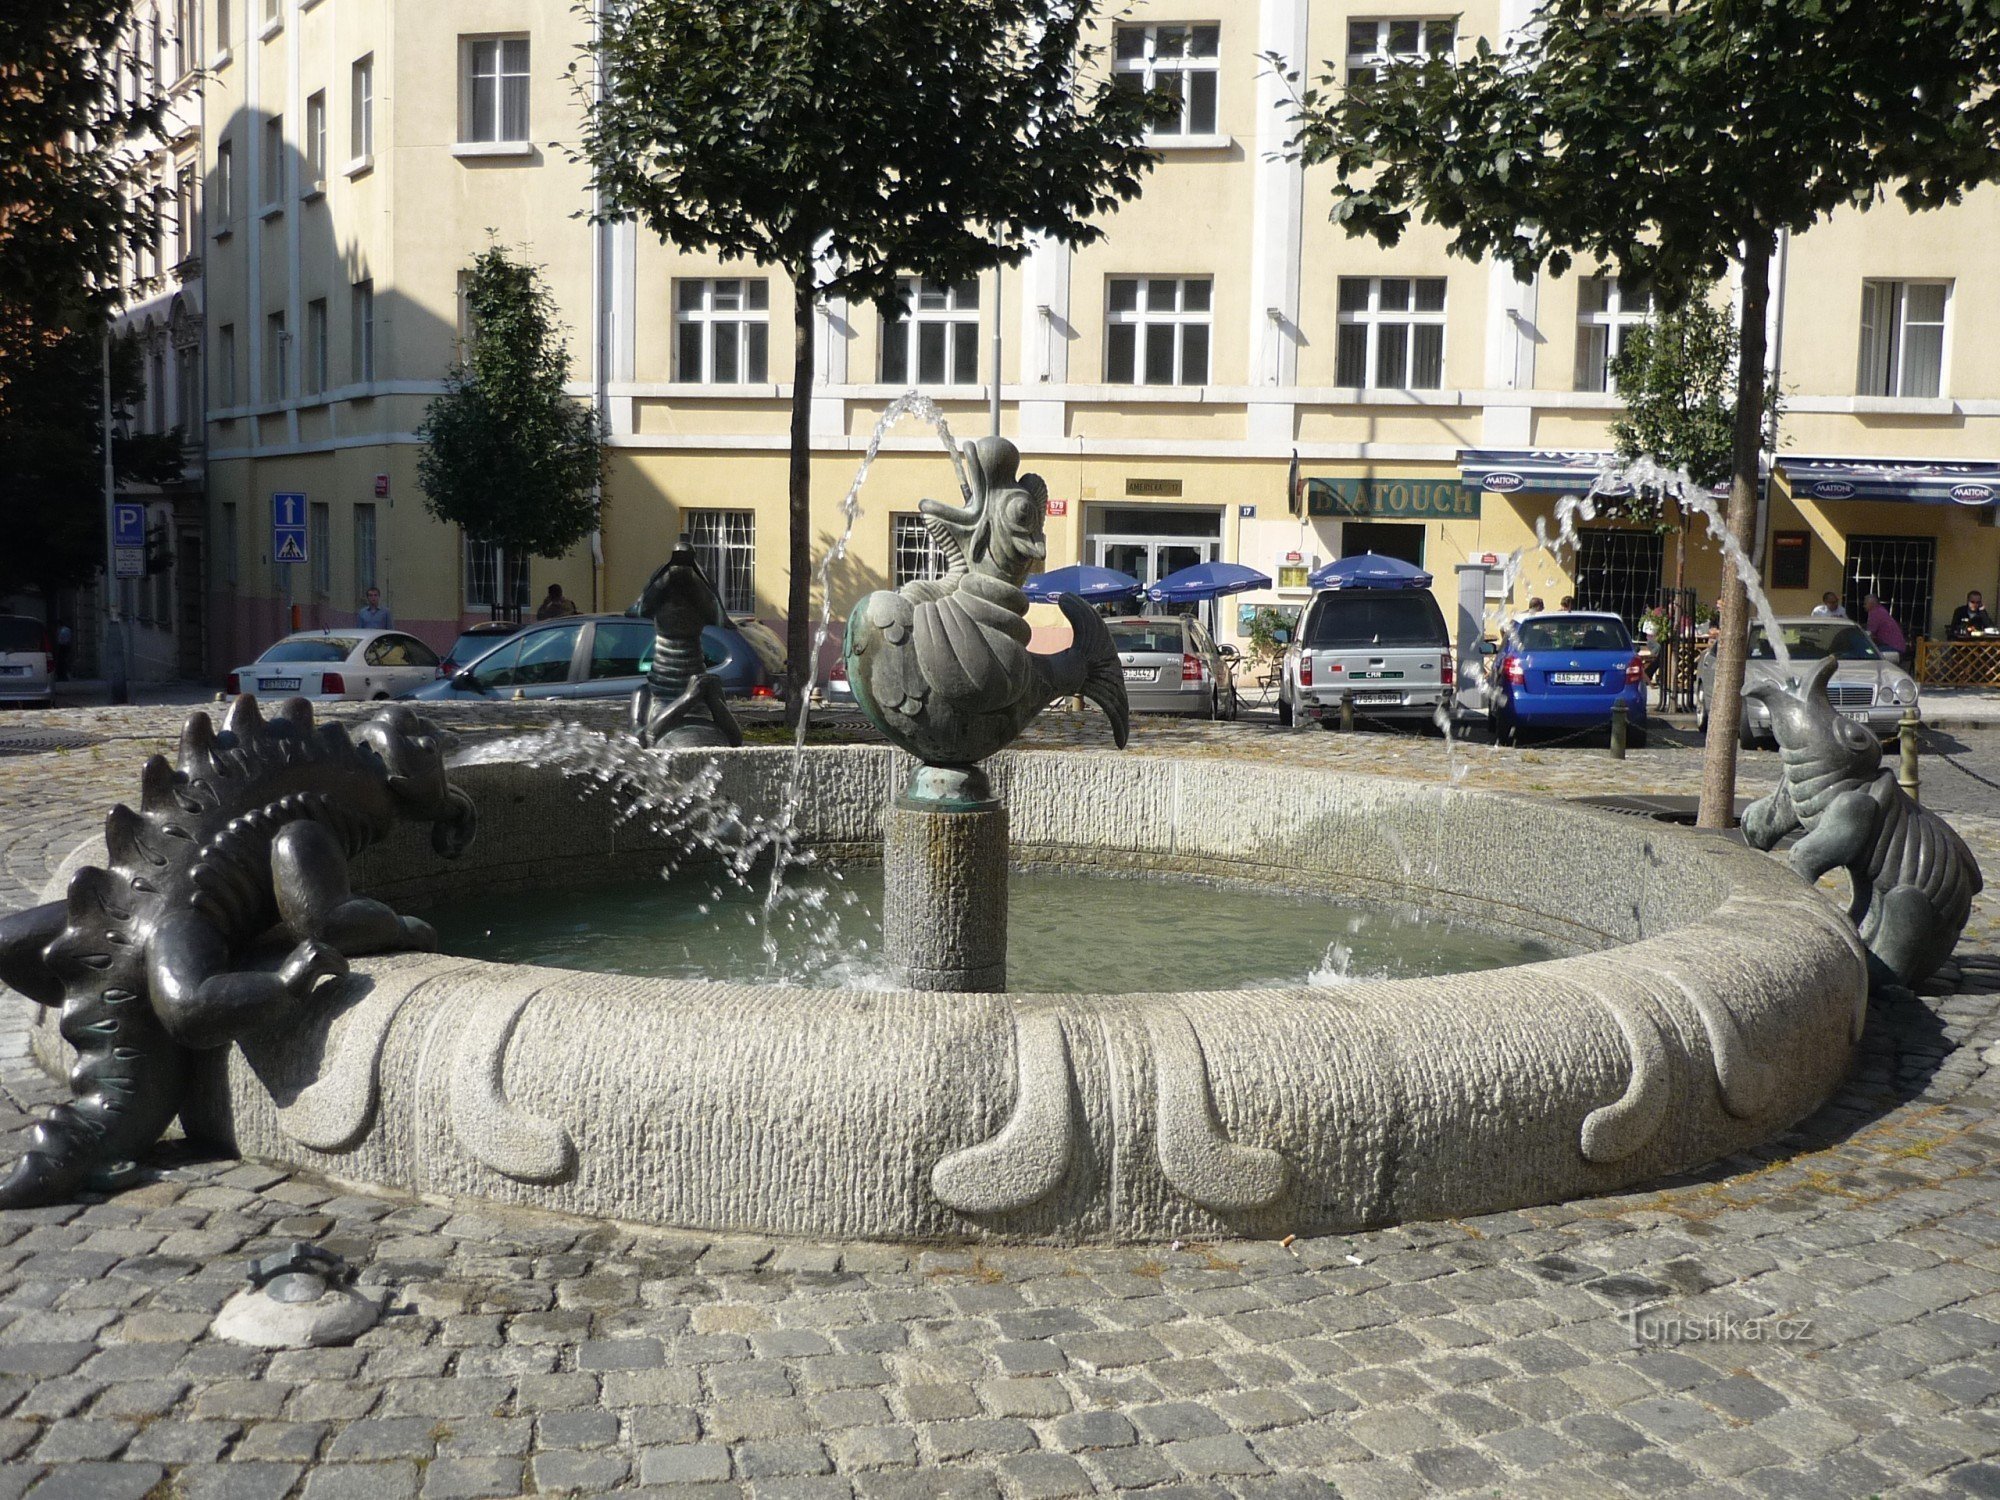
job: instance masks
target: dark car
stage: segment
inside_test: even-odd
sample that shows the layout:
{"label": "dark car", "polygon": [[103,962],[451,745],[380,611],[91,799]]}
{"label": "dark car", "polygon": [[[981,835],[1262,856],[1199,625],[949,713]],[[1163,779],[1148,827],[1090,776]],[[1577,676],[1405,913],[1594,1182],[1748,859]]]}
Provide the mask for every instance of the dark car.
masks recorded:
{"label": "dark car", "polygon": [[[655,631],[651,620],[621,615],[572,615],[519,628],[465,668],[411,692],[408,696],[432,702],[528,698],[599,698],[627,696],[640,685],[650,664]],[[736,629],[711,626],[703,630],[703,652],[706,669],[721,677],[725,692],[739,696],[769,695],[769,680],[758,654]]]}
{"label": "dark car", "polygon": [[464,628],[440,664],[439,677],[449,677],[483,656],[502,640],[520,632],[524,622],[495,620]]}

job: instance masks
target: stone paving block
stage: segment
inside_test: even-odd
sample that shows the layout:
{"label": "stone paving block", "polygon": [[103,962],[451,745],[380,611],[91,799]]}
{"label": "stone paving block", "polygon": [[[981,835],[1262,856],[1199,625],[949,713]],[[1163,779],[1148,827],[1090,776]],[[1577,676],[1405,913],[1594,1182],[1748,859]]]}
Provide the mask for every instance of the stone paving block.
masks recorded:
{"label": "stone paving block", "polygon": [[535,1419],[535,1437],[537,1445],[544,1448],[592,1448],[606,1446],[617,1442],[620,1432],[620,1420],[614,1411],[596,1409],[547,1411]]}
{"label": "stone paving block", "polygon": [[328,1461],[376,1461],[403,1458],[428,1460],[434,1456],[437,1440],[437,1422],[423,1417],[375,1418],[352,1422],[332,1438],[327,1450]]}
{"label": "stone paving block", "polygon": [[906,1385],[895,1390],[894,1395],[910,1421],[920,1423],[935,1422],[980,1415],[982,1408],[973,1387],[963,1385]]}
{"label": "stone paving block", "polygon": [[420,1472],[413,1462],[389,1462],[385,1463],[325,1463],[312,1470],[307,1478],[302,1500],[416,1500]]}
{"label": "stone paving block", "polygon": [[231,1453],[232,1461],[267,1460],[278,1462],[308,1463],[313,1460],[329,1430],[329,1424],[323,1422],[305,1423],[277,1421],[252,1424],[248,1427]]}
{"label": "stone paving block", "polygon": [[1064,1454],[1047,1452],[1030,1452],[1012,1455],[1000,1460],[997,1469],[1006,1493],[1024,1500],[1056,1500],[1094,1493],[1095,1485],[1088,1471],[1075,1459]]}
{"label": "stone paving block", "polygon": [[638,1447],[694,1442],[701,1434],[699,1418],[695,1410],[685,1407],[663,1405],[630,1408],[625,1411],[624,1426],[627,1440]]}
{"label": "stone paving block", "polygon": [[523,1464],[519,1459],[503,1457],[457,1458],[439,1457],[426,1468],[421,1493],[422,1500],[500,1500],[520,1493]]}
{"label": "stone paving block", "polygon": [[1126,1413],[1149,1442],[1160,1443],[1223,1435],[1229,1432],[1228,1424],[1208,1406],[1194,1402],[1173,1402],[1135,1407]]}
{"label": "stone paving block", "polygon": [[997,1500],[1000,1490],[993,1474],[980,1470],[949,1467],[922,1471],[910,1474],[880,1473],[857,1475],[854,1481],[855,1494],[861,1500]]}
{"label": "stone paving block", "polygon": [[193,1465],[180,1469],[174,1478],[184,1500],[284,1500],[301,1478],[305,1470],[300,1464],[232,1461],[226,1464]]}
{"label": "stone paving block", "polygon": [[1038,1442],[1034,1429],[1025,1422],[1011,1419],[971,1419],[933,1423],[922,1428],[923,1443],[941,1461],[947,1462],[987,1454],[997,1455],[1024,1451],[1036,1447]]}
{"label": "stone paving block", "polygon": [[597,1494],[613,1489],[628,1477],[632,1465],[624,1453],[615,1451],[550,1450],[537,1453],[529,1460],[529,1474],[535,1491],[546,1494]]}
{"label": "stone paving block", "polygon": [[677,1485],[725,1480],[731,1476],[729,1449],[717,1444],[689,1444],[641,1449],[638,1458],[640,1483],[648,1485]]}
{"label": "stone paving block", "polygon": [[1436,1419],[1426,1413],[1411,1407],[1388,1406],[1361,1412],[1349,1420],[1347,1430],[1350,1437],[1378,1455],[1393,1456],[1450,1445],[1450,1435]]}
{"label": "stone paving block", "polygon": [[26,1493],[34,1500],[143,1500],[163,1478],[164,1470],[156,1464],[87,1462],[67,1464],[51,1469]]}

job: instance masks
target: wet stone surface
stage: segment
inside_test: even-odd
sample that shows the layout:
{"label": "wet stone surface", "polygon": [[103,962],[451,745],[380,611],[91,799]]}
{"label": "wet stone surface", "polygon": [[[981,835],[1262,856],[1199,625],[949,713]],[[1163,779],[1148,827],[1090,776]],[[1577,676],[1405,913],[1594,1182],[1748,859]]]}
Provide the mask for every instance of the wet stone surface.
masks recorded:
{"label": "wet stone surface", "polygon": [[[1977,905],[1952,986],[1872,1011],[1853,1079],[1817,1117],[1759,1151],[1648,1191],[1467,1220],[1319,1239],[1119,1248],[911,1247],[646,1232],[476,1204],[426,1204],[164,1147],[136,1187],[74,1207],[0,1214],[0,1496],[436,1499],[540,1493],[1048,1496],[1127,1490],[1182,1495],[1818,1496],[2000,1493],[2000,1082],[1986,1061],[2000,1041],[2000,910],[1990,892]],[[136,788],[138,761],[177,729],[180,711],[136,709],[62,716],[108,743],[0,760],[0,905],[32,900],[54,862]],[[252,1257],[301,1238],[338,1250],[389,1296],[389,1314],[351,1347],[270,1353],[219,1342],[207,1330]],[[1454,774],[1438,741],[1141,722],[1138,752],[1242,755],[1434,779]],[[1598,750],[1475,748],[1460,758],[1464,785],[1555,796],[1692,791],[1697,758],[1668,747],[1612,763]],[[30,1116],[63,1094],[26,1060],[24,1002],[0,997],[0,1128],[17,1151]],[[1955,817],[1989,871],[2000,870],[2000,817]],[[1035,729],[1035,742],[1096,744],[1102,725],[1057,718]],[[1769,756],[1750,758],[1745,791],[1770,777]]]}

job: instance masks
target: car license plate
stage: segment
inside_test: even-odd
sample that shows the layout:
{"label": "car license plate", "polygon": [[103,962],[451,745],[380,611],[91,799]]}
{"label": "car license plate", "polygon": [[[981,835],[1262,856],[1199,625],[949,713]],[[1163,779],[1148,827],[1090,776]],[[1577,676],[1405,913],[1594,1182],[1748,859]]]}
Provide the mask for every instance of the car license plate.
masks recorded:
{"label": "car license plate", "polygon": [[0,665],[0,676],[26,676],[30,668],[24,665]]}
{"label": "car license plate", "polygon": [[1864,724],[1869,722],[1871,716],[1868,709],[1842,709],[1838,711],[1844,716],[1850,719]]}
{"label": "car license plate", "polygon": [[300,687],[301,679],[295,677],[291,678],[281,678],[259,679],[259,691],[269,692],[276,691],[297,691]]}
{"label": "car license plate", "polygon": [[1401,704],[1403,700],[1401,693],[1385,692],[1366,692],[1354,694],[1354,702],[1360,706]]}
{"label": "car license plate", "polygon": [[1599,674],[1594,672],[1555,672],[1550,674],[1550,680],[1556,685],[1598,685],[1600,678]]}
{"label": "car license plate", "polygon": [[1136,667],[1125,667],[1123,673],[1124,679],[1129,682],[1151,681],[1156,677],[1155,669]]}
{"label": "car license plate", "polygon": [[1391,680],[1403,678],[1405,674],[1400,670],[1359,670],[1348,674],[1352,679],[1375,680]]}

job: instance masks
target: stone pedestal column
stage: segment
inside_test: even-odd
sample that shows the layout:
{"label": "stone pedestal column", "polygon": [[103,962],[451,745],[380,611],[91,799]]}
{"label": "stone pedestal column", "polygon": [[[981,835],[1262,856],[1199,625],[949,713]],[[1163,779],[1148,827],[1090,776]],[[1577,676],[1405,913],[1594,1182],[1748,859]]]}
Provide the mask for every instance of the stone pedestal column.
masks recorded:
{"label": "stone pedestal column", "polygon": [[964,771],[921,767],[908,790],[886,809],[883,822],[884,900],[883,935],[888,958],[912,989],[937,991],[998,991],[1005,988],[1008,860],[1007,814],[975,767]]}

